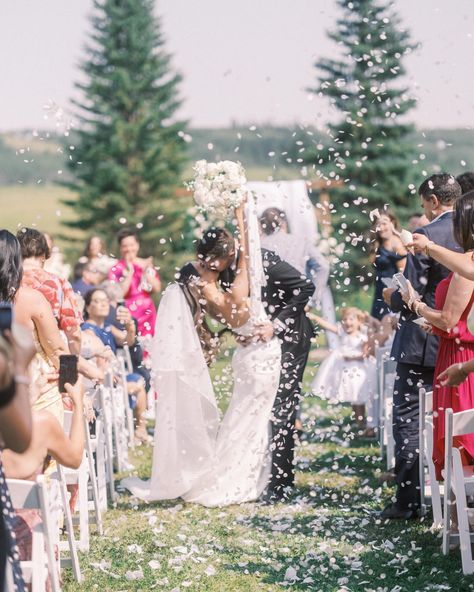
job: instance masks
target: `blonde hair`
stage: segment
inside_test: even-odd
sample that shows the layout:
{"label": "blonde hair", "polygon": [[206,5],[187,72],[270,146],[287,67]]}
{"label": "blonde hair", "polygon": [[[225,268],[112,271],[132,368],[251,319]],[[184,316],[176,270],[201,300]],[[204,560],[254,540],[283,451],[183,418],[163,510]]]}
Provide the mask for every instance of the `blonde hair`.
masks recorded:
{"label": "blonde hair", "polygon": [[353,315],[357,317],[360,322],[363,323],[365,322],[365,313],[361,310],[356,307],[345,307],[341,309],[341,319],[349,315]]}

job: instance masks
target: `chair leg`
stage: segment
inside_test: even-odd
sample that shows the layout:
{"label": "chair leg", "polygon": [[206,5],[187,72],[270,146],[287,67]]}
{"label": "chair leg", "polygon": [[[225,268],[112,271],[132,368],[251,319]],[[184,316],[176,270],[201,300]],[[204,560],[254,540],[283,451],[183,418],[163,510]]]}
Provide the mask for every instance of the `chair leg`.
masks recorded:
{"label": "chair leg", "polygon": [[78,582],[83,582],[77,551],[77,543],[75,539],[73,524],[69,503],[66,484],[64,478],[61,467],[57,466],[60,472],[60,488],[62,503],[64,514],[66,531],[71,562],[74,578]]}
{"label": "chair leg", "polygon": [[106,512],[107,510],[107,491],[106,468],[106,464],[105,445],[103,439],[105,437],[102,431],[100,438],[102,439],[97,439],[96,446],[96,462],[97,480],[99,500],[99,506],[100,510]]}
{"label": "chair leg", "polygon": [[474,573],[474,565],[471,547],[471,536],[468,515],[468,510],[464,480],[463,470],[459,450],[455,449],[453,452],[453,486],[456,498],[456,510],[458,526],[460,547],[463,572],[466,575]]}
{"label": "chair leg", "polygon": [[79,519],[80,536],[79,541],[79,549],[84,552],[89,551],[89,526],[88,503],[88,493],[87,489],[88,481],[88,474],[85,466],[81,466],[79,470],[79,477],[78,482],[79,488],[78,497]]}
{"label": "chair leg", "polygon": [[42,532],[40,532],[35,529],[32,534],[32,549],[31,588],[32,592],[43,592],[46,588],[47,577],[48,571],[51,567],[45,552],[45,540]]}
{"label": "chair leg", "polygon": [[96,474],[92,452],[89,446],[89,450],[87,452],[89,471],[89,476],[91,481],[93,502],[97,531],[99,535],[103,535],[103,527],[101,513],[99,506],[99,498]]}

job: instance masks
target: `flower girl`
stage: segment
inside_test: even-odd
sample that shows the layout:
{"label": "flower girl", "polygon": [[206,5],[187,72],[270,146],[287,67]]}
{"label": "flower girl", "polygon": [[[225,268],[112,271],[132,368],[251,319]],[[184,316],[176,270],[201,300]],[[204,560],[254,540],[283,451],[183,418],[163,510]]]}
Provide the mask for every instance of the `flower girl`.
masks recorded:
{"label": "flower girl", "polygon": [[[311,313],[309,317],[324,329],[336,333],[340,339],[340,345],[325,358],[320,367],[312,384],[312,393],[334,402],[344,402],[351,403],[357,423],[360,428],[366,428],[366,406],[372,409],[372,403],[376,393],[376,371],[375,360],[367,355],[367,338],[366,316],[362,311],[354,307],[348,307],[341,310],[341,323],[333,324]],[[373,418],[369,418],[369,425],[373,427]]]}

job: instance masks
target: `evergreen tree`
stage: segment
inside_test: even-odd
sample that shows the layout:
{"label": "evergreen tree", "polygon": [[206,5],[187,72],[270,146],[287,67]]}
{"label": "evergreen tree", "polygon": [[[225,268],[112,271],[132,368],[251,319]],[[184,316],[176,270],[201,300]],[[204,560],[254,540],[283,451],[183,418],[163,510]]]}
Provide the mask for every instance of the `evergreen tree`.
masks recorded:
{"label": "evergreen tree", "polygon": [[91,19],[93,29],[81,68],[85,76],[85,81],[76,85],[82,92],[84,100],[74,104],[79,108],[80,126],[74,146],[68,146],[68,165],[76,180],[69,185],[77,194],[77,199],[68,201],[77,214],[76,219],[67,222],[68,226],[86,231],[93,230],[101,234],[112,245],[116,232],[125,225],[140,229],[140,239],[147,253],[156,255],[160,244],[169,250],[169,239],[180,235],[177,223],[186,206],[181,200],[175,199],[175,188],[180,185],[184,154],[185,123],[173,119],[180,104],[177,90],[182,77],[171,69],[170,56],[164,51],[164,43],[159,21],[153,15],[154,0],[94,0],[95,11]]}
{"label": "evergreen tree", "polygon": [[336,123],[329,125],[329,145],[322,146],[320,140],[312,141],[316,149],[312,154],[311,163],[315,169],[320,169],[331,179],[339,182],[340,187],[330,191],[337,240],[346,240],[345,268],[350,270],[351,277],[358,277],[357,285],[371,280],[367,267],[369,212],[388,204],[400,213],[408,207],[417,173],[414,163],[413,126],[406,122],[406,115],[416,102],[408,96],[408,90],[403,84],[402,78],[405,73],[402,60],[414,48],[408,32],[401,28],[399,19],[390,8],[393,3],[376,0],[337,0],[343,13],[334,32],[328,36],[340,46],[342,54],[341,59],[321,59],[315,65],[319,72],[318,86],[310,91],[328,98],[340,117]]}

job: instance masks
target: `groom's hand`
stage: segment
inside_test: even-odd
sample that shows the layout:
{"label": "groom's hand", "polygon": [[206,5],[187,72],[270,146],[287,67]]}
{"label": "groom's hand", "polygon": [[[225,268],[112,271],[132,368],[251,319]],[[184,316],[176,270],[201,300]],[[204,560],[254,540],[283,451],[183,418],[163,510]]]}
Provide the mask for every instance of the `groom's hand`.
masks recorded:
{"label": "groom's hand", "polygon": [[254,332],[254,336],[258,341],[268,342],[273,338],[274,334],[274,328],[271,322],[267,321],[268,322],[257,324]]}

